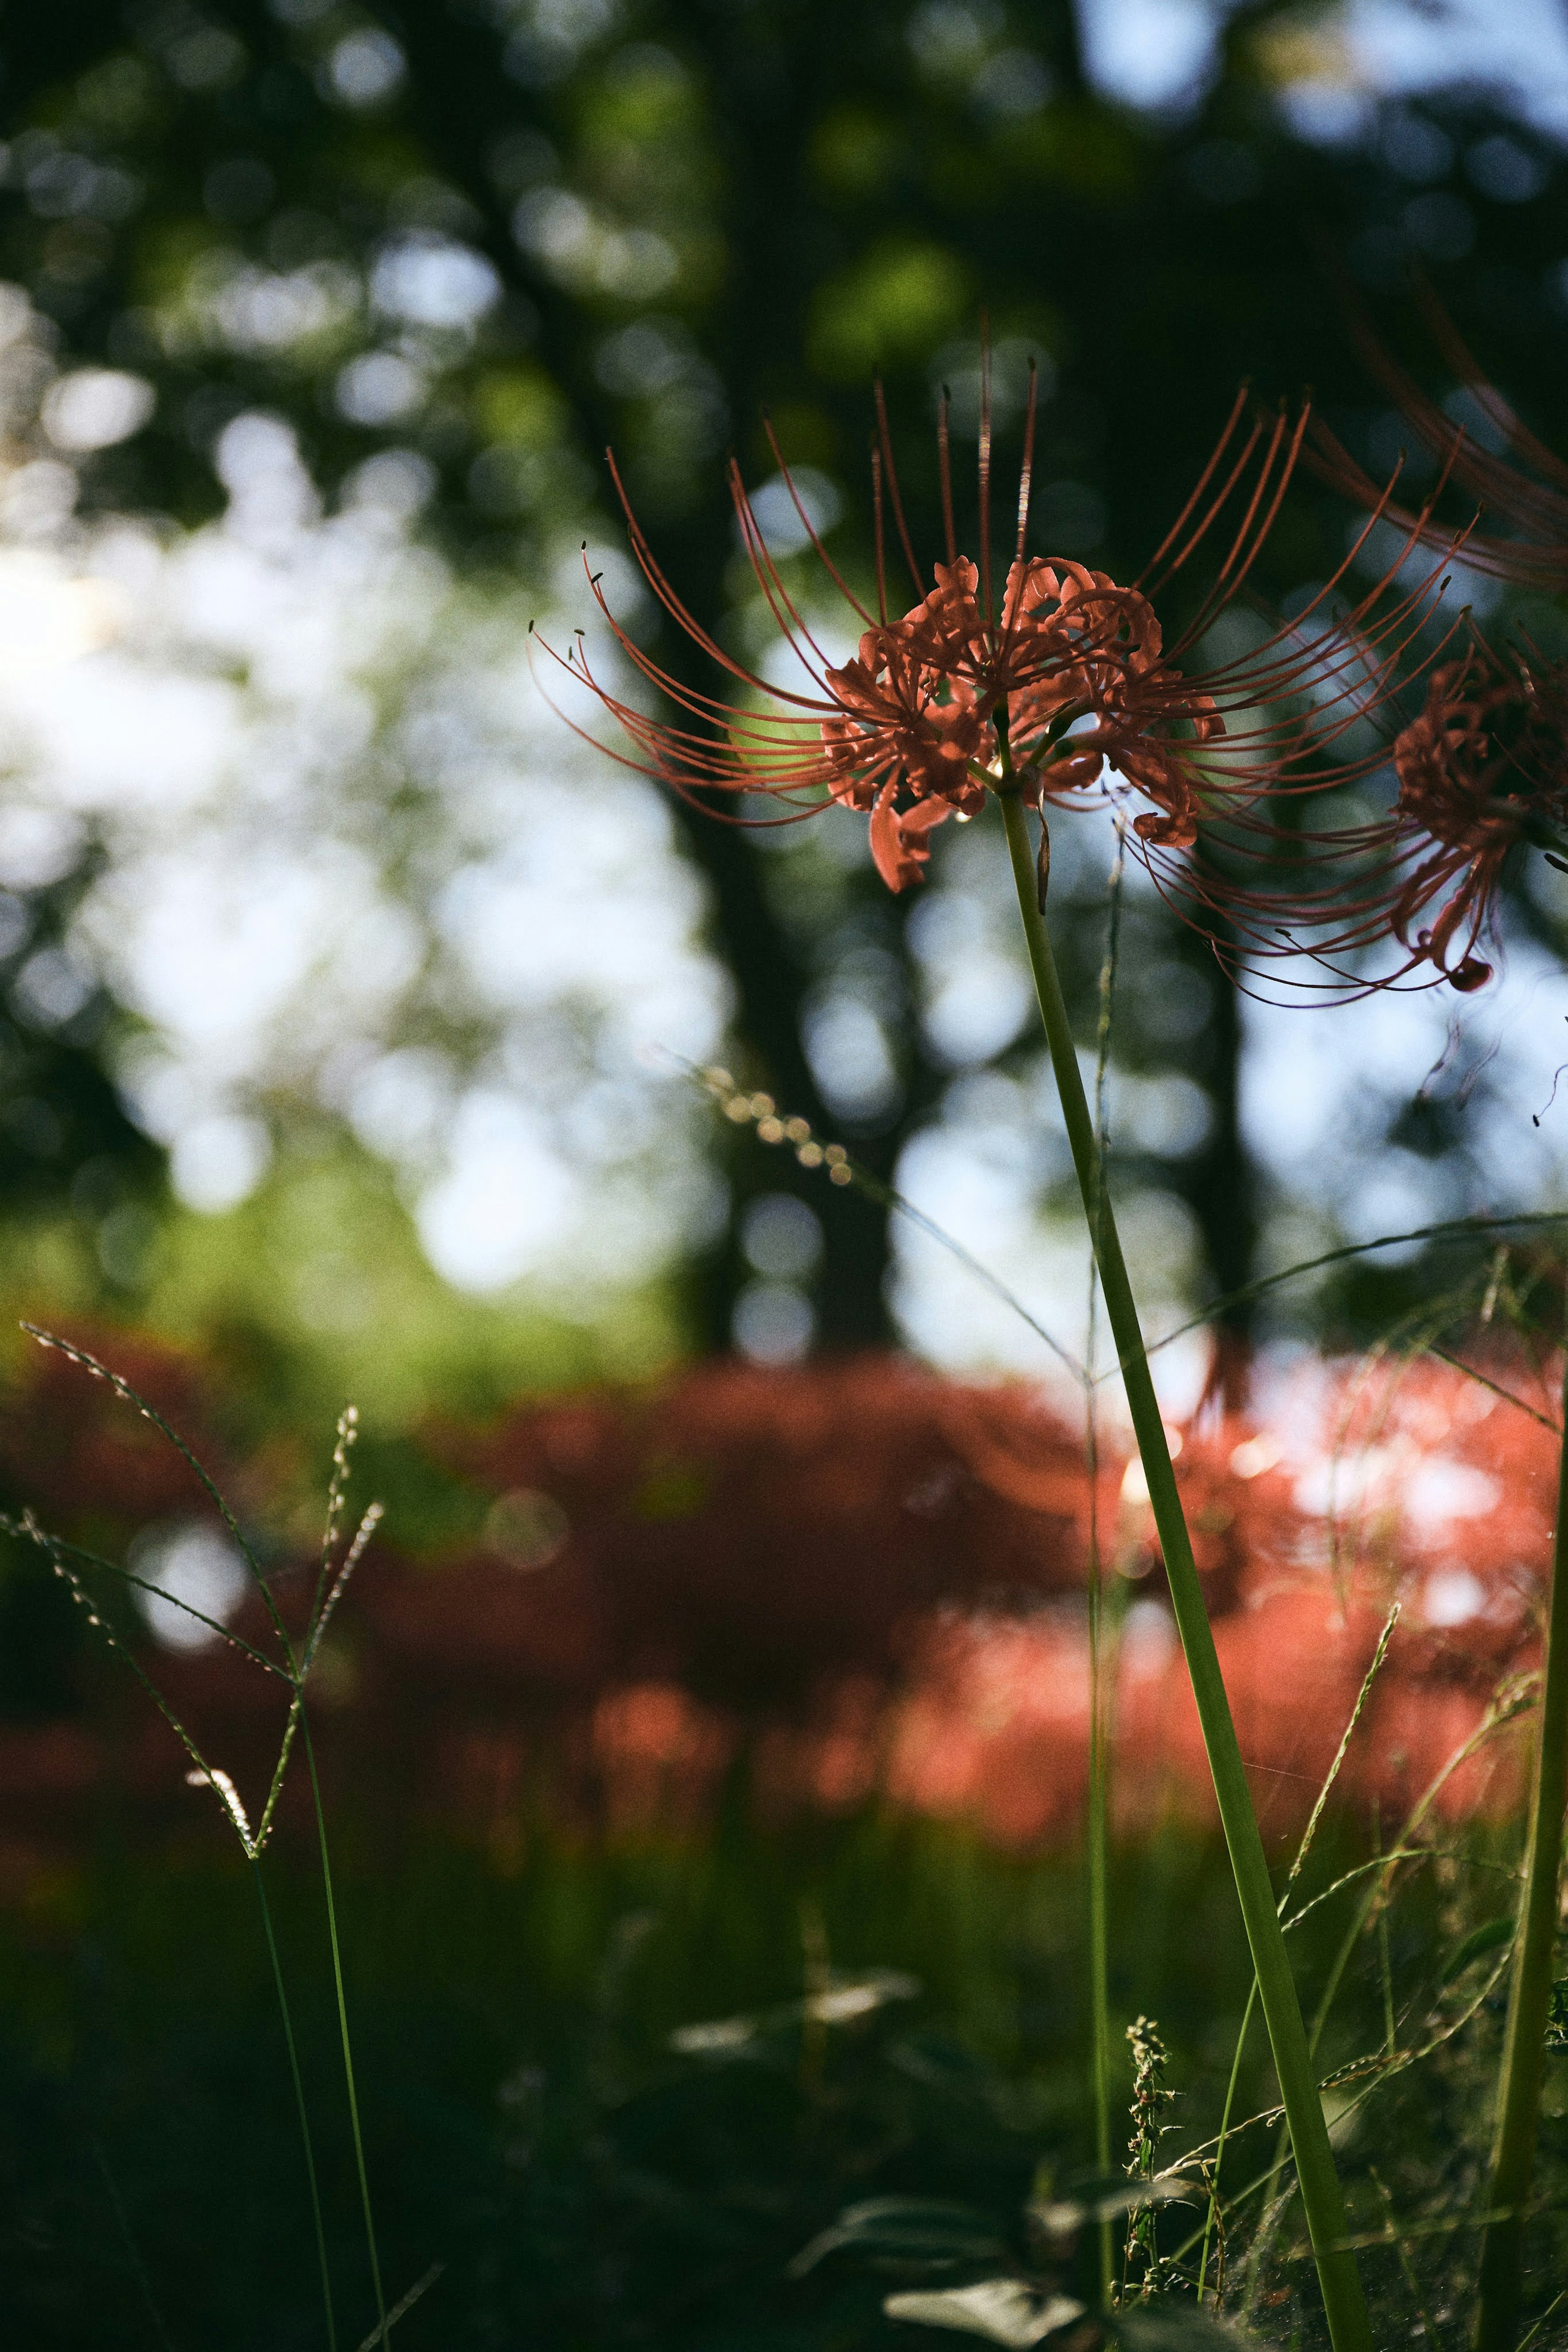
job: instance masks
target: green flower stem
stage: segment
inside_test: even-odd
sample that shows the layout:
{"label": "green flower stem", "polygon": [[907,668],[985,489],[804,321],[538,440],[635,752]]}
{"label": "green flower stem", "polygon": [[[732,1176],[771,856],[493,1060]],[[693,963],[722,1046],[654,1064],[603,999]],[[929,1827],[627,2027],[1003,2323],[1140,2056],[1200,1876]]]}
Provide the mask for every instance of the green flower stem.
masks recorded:
{"label": "green flower stem", "polygon": [[1111,1202],[1104,1192],[1092,1122],[1046,925],[1039,905],[1036,861],[1021,798],[1007,765],[1004,746],[1004,778],[998,790],[1019,908],[1056,1082],[1165,1563],[1171,1599],[1194,1692],[1274,2058],[1334,2352],[1372,2352],[1372,2338],[1354,2256],[1348,2247],[1345,2211],[1270,1875],[1199,1582]]}
{"label": "green flower stem", "polygon": [[[1089,1612],[1091,1713],[1087,1833],[1092,2042],[1092,2085],[1096,2169],[1104,2177],[1112,2168],[1112,2034],[1109,1984],[1108,1853],[1109,1780],[1119,1633],[1124,1584],[1115,1576],[1106,1588],[1097,1510],[1099,1486],[1098,1401],[1092,1373],[1099,1289],[1097,1271],[1092,1269],[1088,1290],[1088,1335],[1084,1372],[1086,1404],[1085,1449],[1090,1488]],[[1119,832],[1116,856],[1111,872],[1106,945],[1100,978],[1093,1114],[1095,1136],[1102,1167],[1105,1157],[1105,1102],[1115,979],[1118,966],[1125,844]],[[1099,2260],[1102,2303],[1112,2306],[1115,2253],[1112,2219],[1107,2213],[1099,2223]]]}
{"label": "green flower stem", "polygon": [[[1519,2319],[1523,2224],[1535,2159],[1553,1968],[1565,1807],[1568,1802],[1568,1442],[1565,1438],[1561,1459],[1557,1518],[1547,1620],[1525,1885],[1506,2026],[1488,2209],[1499,2217],[1487,2227],[1482,2253],[1475,2342],[1479,2352],[1514,2352]],[[1568,1417],[1568,1376],[1564,1375],[1564,1414]]]}
{"label": "green flower stem", "polygon": [[[1108,1760],[1110,1702],[1108,1686],[1116,1673],[1114,1635],[1109,1641],[1103,1575],[1097,1549],[1091,1564],[1090,1623],[1091,1656],[1091,1727],[1087,1838],[1092,2036],[1092,2078],[1096,2168],[1103,2176],[1111,2171],[1111,2045],[1108,1908]],[[1099,2263],[1102,2299],[1109,2308],[1114,2279],[1114,2251],[1112,2221],[1108,2214],[1100,2221]]]}

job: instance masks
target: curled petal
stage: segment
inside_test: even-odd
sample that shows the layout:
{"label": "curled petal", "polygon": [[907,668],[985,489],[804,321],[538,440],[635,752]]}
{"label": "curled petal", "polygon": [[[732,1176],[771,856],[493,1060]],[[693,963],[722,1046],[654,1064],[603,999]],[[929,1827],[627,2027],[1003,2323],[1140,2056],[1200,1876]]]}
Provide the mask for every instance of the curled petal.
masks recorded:
{"label": "curled petal", "polygon": [[927,800],[900,814],[889,800],[881,801],[871,815],[870,845],[878,873],[890,890],[896,894],[922,879],[930,854],[928,835],[954,811],[949,802]]}

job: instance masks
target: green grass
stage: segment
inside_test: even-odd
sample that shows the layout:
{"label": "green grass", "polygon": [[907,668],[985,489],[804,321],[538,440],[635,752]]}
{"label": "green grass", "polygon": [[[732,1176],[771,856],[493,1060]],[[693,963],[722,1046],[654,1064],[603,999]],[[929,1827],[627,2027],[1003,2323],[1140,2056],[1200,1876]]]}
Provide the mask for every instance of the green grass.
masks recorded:
{"label": "green grass", "polygon": [[[1081,1859],[1019,1861],[937,1825],[871,1817],[758,1832],[739,1792],[707,1837],[596,1840],[536,1825],[508,1864],[447,1840],[401,1845],[384,1821],[338,1827],[339,1901],[364,2129],[389,2304],[440,2263],[444,2272],[394,2334],[402,2347],[855,2347],[920,2340],[880,2316],[881,2296],[902,2279],[846,2255],[791,2281],[789,2260],[848,2203],[884,2194],[956,2198],[988,2213],[1022,2252],[1019,2215],[1042,2167],[1058,2187],[1093,2165]],[[173,2347],[244,2352],[325,2342],[298,2122],[247,1864],[206,1843],[147,1852],[109,1822],[92,1859],[42,1877],[4,1920],[0,2296],[20,2344]],[[1171,1825],[1112,1859],[1112,2002],[1118,2021],[1155,2014],[1171,2053],[1176,2152],[1216,2130],[1251,1972],[1221,1849]],[[1379,2225],[1373,2163],[1403,2219],[1457,2212],[1472,2188],[1500,2022],[1485,2006],[1447,2053],[1375,2095],[1343,2154],[1357,2221]],[[356,2347],[374,2320],[319,1889],[303,1846],[266,1858],[316,2140],[342,2343]],[[833,1968],[907,1969],[922,1993],[814,2042],[787,2022],[737,2063],[681,2059],[668,2048],[674,2028],[799,1997],[805,1921],[819,1918]],[[1492,1874],[1452,1866],[1416,1873],[1394,1912],[1389,1944],[1397,1996],[1496,1899]],[[1331,2066],[1382,2042],[1384,2001],[1373,1937],[1349,1973],[1322,2053]],[[1259,2299],[1260,2330],[1281,2344],[1298,2337],[1299,2213],[1286,2213]],[[1350,1915],[1342,1896],[1291,1941],[1310,2004]],[[1343,1822],[1326,1824],[1306,1881],[1321,1888],[1358,1854]],[[1237,2114],[1249,2116],[1272,2095],[1260,2035],[1243,2063]],[[1364,2257],[1374,2300],[1409,2308],[1396,2250]],[[1417,2263],[1436,2306],[1455,2303],[1443,2241],[1417,2241]],[[1236,2190],[1267,2162],[1271,2133],[1252,2130],[1226,2157]],[[1563,2186],[1563,2123],[1548,2116],[1542,2185]],[[1178,2208],[1160,2226],[1173,2250],[1194,2217]],[[1086,2237],[1075,2257],[1086,2289],[1094,2265]],[[1232,2229],[1235,2280],[1246,2207]]]}

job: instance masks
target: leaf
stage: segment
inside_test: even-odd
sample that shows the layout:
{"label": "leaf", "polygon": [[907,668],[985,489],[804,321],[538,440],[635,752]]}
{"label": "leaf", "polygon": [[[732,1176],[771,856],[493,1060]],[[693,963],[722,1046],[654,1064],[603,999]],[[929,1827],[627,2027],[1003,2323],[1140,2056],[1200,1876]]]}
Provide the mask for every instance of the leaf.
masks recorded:
{"label": "leaf", "polygon": [[1113,2315],[1106,2323],[1110,2340],[1128,2352],[1236,2352],[1254,2340],[1191,2304],[1162,2301]]}
{"label": "leaf", "polygon": [[444,2262],[438,2261],[431,2265],[397,2303],[386,2311],[384,2323],[379,2322],[364,2338],[358,2348],[358,2352],[375,2352],[375,2348],[389,2340],[392,2326],[403,2318],[443,2274],[446,2266]]}
{"label": "leaf", "polygon": [[901,1971],[875,1969],[852,1978],[833,1978],[825,1989],[803,2000],[779,2004],[768,2010],[720,2020],[697,2022],[679,2028],[669,2036],[669,2046],[681,2055],[727,2057],[742,2054],[765,2037],[810,2022],[825,2025],[850,2023],[869,2015],[890,2003],[917,1997],[921,1990],[919,1980]]}
{"label": "leaf", "polygon": [[920,2263],[998,2259],[1005,2254],[1004,2243],[991,2217],[967,2205],[939,2200],[890,2197],[867,2200],[843,2210],[836,2223],[810,2242],[789,2266],[790,2276],[802,2276],[831,2252],[849,2248],[873,2257]]}
{"label": "leaf", "polygon": [[1148,2205],[1197,2200],[1207,2195],[1201,2178],[1173,2167],[1147,2179],[1110,2175],[1094,2177],[1082,2182],[1061,2199],[1030,2203],[1028,2216],[1051,2239],[1070,2236],[1089,2223],[1113,2220]]}
{"label": "leaf", "polygon": [[1512,1915],[1494,1919],[1476,1928],[1464,1937],[1443,1968],[1439,1979],[1440,1985],[1447,1986],[1476,1959],[1511,1941],[1515,1932],[1516,1921]]}
{"label": "leaf", "polygon": [[760,2038],[767,2027],[761,2017],[737,2016],[728,2019],[695,2023],[675,2030],[669,2037],[670,2047],[679,2054],[692,2056],[727,2056],[740,2053]]}
{"label": "leaf", "polygon": [[1018,2352],[1023,2352],[1082,2316],[1086,2306],[1068,2296],[1040,2294],[1014,2277],[998,2276],[959,2288],[894,2294],[884,2298],[883,2310],[888,2318],[979,2336]]}
{"label": "leaf", "polygon": [[803,2015],[814,2022],[831,2024],[852,2021],[894,2001],[916,1998],[921,1989],[917,1979],[901,1971],[874,1970],[857,1979],[831,1983],[827,1990],[812,1996],[800,2005]]}

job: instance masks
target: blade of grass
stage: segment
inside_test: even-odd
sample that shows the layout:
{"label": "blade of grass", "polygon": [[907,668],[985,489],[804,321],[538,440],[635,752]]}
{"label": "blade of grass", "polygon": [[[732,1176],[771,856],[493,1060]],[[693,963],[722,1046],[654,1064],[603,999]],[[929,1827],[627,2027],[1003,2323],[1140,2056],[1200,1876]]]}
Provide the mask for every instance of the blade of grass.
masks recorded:
{"label": "blade of grass", "polygon": [[118,2187],[99,2137],[89,2134],[89,2144],[150,2321],[163,2352],[174,2352],[172,2342],[155,2299],[148,2274]]}
{"label": "blade of grass", "polygon": [[[70,1559],[74,1549],[39,1528],[29,1512],[5,1527],[41,1547],[112,1650],[123,1656],[189,1754],[199,1773],[217,1793],[255,1870],[304,2137],[330,2351],[336,2352],[336,2329],[314,2160],[291,2021],[272,1925],[257,1861],[273,1814],[296,1730],[303,1729],[319,1838],[349,2106],[378,2322],[374,2338],[385,2346],[390,2324],[385,2308],[358,2105],[324,1811],[303,1696],[305,1676],[326,1622],[380,1519],[381,1506],[371,1505],[329,1590],[328,1582],[358,1416],[350,1406],[339,1422],[319,1573],[304,1659],[298,1663],[267,1578],[219,1486],[179,1433],[135,1389],[87,1351],[25,1321],[21,1328],[40,1343],[89,1371],[156,1427],[193,1472],[218,1511],[262,1595],[287,1665],[285,1673],[254,1651],[249,1655],[290,1684],[293,1696],[260,1830],[253,1838],[228,1778],[210,1765],[138,1661],[103,1623]],[[198,1611],[178,1603],[237,1647],[249,1651]]]}
{"label": "blade of grass", "polygon": [[[224,1775],[207,1762],[193,1738],[135,1657],[90,1608],[90,1597],[70,1562],[73,1555],[94,1559],[42,1530],[26,1512],[18,1522],[5,1522],[8,1530],[31,1539],[51,1558],[57,1572],[67,1580],[77,1602],[89,1608],[89,1622],[97,1627],[109,1648],[125,1661],[191,1759],[196,1774],[213,1788],[250,1862],[254,1873],[288,2057],[303,2144],[321,2280],[329,2352],[336,2352],[337,2334],[311,2136],[287,1993],[258,1859],[267,1822],[253,1839],[231,1788],[225,1795]],[[289,1719],[292,1726],[299,1708],[299,1696],[296,1691]],[[279,1671],[259,1659],[272,1672]]]}
{"label": "blade of grass", "polygon": [[[1568,1210],[1478,1216],[1437,1222],[1377,1236],[1368,1241],[1343,1244],[1258,1278],[1214,1300],[1152,1343],[1145,1351],[1151,1355],[1162,1351],[1228,1308],[1255,1301],[1295,1279],[1385,1249],[1423,1240],[1461,1240],[1501,1230],[1526,1229],[1568,1224]],[[1100,1381],[1110,1378],[1121,1367],[1113,1365],[1096,1376]]]}
{"label": "blade of grass", "polygon": [[[1502,2217],[1490,2223],[1483,2243],[1475,2336],[1478,2352],[1514,2352],[1519,2326],[1523,2227],[1535,2159],[1557,1929],[1564,1814],[1568,1805],[1568,1443],[1561,1451],[1558,1499],[1523,1895],[1507,2017],[1488,2202]],[[1564,1366],[1564,1415],[1568,1418],[1568,1369]]]}
{"label": "blade of grass", "polygon": [[337,2326],[311,2132],[290,2012],[272,1917],[256,1852],[250,1856],[273,1977],[284,2032],[306,2165],[329,2352],[337,2352]]}
{"label": "blade of grass", "polygon": [[[1285,1923],[1287,1931],[1312,1908],[1356,1875],[1373,1878],[1355,1911],[1329,1970],[1309,2033],[1309,2047],[1313,2059],[1354,1948],[1386,1900],[1396,1870],[1411,1855],[1414,1840],[1446,1784],[1466,1761],[1518,1717],[1529,1703],[1526,1694],[1530,1677],[1511,1677],[1499,1687],[1480,1721],[1449,1755],[1411,1808],[1395,1847],[1379,1860],[1360,1866]],[[1263,2264],[1289,2202],[1288,2195],[1276,2199],[1261,2223],[1249,2252],[1241,2324],[1249,2325],[1260,2283]],[[1265,2181],[1282,2170],[1286,2158],[1282,2133]],[[1404,2071],[1422,2052],[1402,2058],[1395,2053],[1385,2071],[1388,2074]],[[1438,2035],[1428,2047],[1437,2048],[1448,2035]]]}
{"label": "blade of grass", "polygon": [[[1402,1611],[1397,1600],[1390,1608],[1350,1716],[1300,1841],[1277,1906],[1282,1922],[1291,1891],[1301,1872],[1375,1680],[1385,1658],[1393,1633]],[[1259,1991],[1258,1979],[1255,1972],[1239,2032],[1211,2173],[1208,2215],[1206,2220],[1198,2273],[1197,2294],[1200,2304],[1207,2273],[1211,2226],[1218,2219],[1219,2179],[1242,2056]],[[1310,2045],[1315,2053],[1315,2037]]]}
{"label": "blade of grass", "polygon": [[[1384,2005],[1385,2047],[1389,2056],[1393,2055],[1396,2047],[1396,2035],[1391,1961],[1388,1931],[1388,1906],[1379,1906],[1377,1924],[1379,1975]],[[1381,1825],[1378,1809],[1375,1801],[1373,1810],[1373,1828],[1375,1854],[1381,1854]]]}
{"label": "blade of grass", "polygon": [[[433,2263],[386,2315],[385,2330],[389,2332],[392,2327],[404,2317],[444,2274],[445,2264],[439,2261]],[[372,2352],[378,2341],[383,2340],[382,2331],[378,2328],[367,2335],[357,2348],[357,2352]]]}
{"label": "blade of grass", "polygon": [[299,1717],[318,1833],[345,2082],[358,2180],[377,2316],[376,2340],[385,2347],[390,2325],[386,2311],[359,2108],[341,1959],[340,1945],[324,1811],[308,1714],[301,1704]]}

